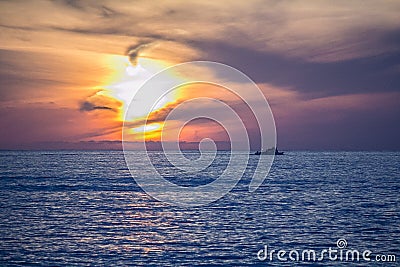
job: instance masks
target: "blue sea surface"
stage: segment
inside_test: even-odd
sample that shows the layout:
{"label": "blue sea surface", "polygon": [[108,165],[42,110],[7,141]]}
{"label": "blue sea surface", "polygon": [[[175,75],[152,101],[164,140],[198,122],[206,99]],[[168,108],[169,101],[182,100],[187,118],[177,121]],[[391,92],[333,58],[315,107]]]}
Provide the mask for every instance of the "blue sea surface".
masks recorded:
{"label": "blue sea surface", "polygon": [[[0,266],[282,266],[304,265],[311,266],[398,266],[400,261],[400,152],[290,152],[276,157],[269,175],[261,186],[255,192],[249,193],[248,188],[253,170],[257,163],[257,156],[251,156],[247,171],[237,186],[223,198],[206,206],[190,208],[174,207],[155,200],[137,186],[126,165],[123,153],[119,151],[0,151]],[[274,258],[261,261],[256,255],[267,246],[269,250],[310,250],[337,249],[337,239],[346,239],[347,249],[370,250],[372,261],[331,261],[326,257],[321,261],[280,261],[275,253]],[[168,168],[163,159],[156,162],[162,171],[170,170],[168,176],[176,182],[205,184],[224,171],[230,153],[218,152],[216,161],[208,170],[195,177],[185,176]],[[375,262],[375,255],[396,255],[396,262]],[[160,152],[151,152],[153,158],[157,159]],[[137,168],[138,175],[144,169]]]}

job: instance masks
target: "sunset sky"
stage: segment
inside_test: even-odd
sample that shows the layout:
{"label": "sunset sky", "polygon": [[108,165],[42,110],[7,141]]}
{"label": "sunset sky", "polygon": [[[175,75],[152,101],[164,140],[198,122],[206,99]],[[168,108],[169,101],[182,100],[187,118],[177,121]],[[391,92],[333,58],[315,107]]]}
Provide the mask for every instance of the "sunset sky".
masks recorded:
{"label": "sunset sky", "polygon": [[[189,61],[206,60],[224,63],[244,72],[259,86],[269,103],[275,118],[278,146],[282,149],[310,149],[383,150],[400,149],[400,1],[156,1],[0,1],[0,149],[103,148],[114,148],[121,139],[121,130],[127,106],[140,85],[154,74],[168,66]],[[183,88],[167,97],[152,116],[153,124],[150,129],[154,134],[147,137],[156,142],[166,113],[187,98],[209,94],[235,106],[247,120],[250,136],[257,135],[251,116],[235,97],[220,88],[195,85],[190,88]],[[182,141],[197,142],[209,135],[219,141],[227,141],[227,135],[218,124],[198,120],[191,123],[181,134]],[[133,132],[141,132],[140,120],[137,119]],[[197,109],[212,109],[212,103],[205,103]],[[172,72],[171,79],[186,79]],[[210,72],[210,77],[219,76]]]}

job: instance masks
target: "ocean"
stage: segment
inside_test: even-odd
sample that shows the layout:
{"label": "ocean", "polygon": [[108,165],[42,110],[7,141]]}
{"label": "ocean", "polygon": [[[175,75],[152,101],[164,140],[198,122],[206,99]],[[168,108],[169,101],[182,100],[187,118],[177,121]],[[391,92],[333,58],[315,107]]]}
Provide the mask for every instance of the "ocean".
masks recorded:
{"label": "ocean", "polygon": [[[269,174],[262,185],[253,193],[248,190],[252,169],[256,161],[255,156],[250,157],[247,171],[233,190],[222,198],[205,206],[186,208],[173,206],[157,201],[145,193],[135,182],[126,165],[123,153],[119,151],[0,151],[0,266],[282,266],[304,265],[309,266],[398,266],[400,261],[400,152],[308,152],[288,151],[284,156],[276,156]],[[170,172],[168,176],[177,183],[182,179],[187,183],[202,183],[210,180],[210,174],[205,172],[192,179],[186,178],[179,173]],[[216,175],[225,168],[223,160],[218,160],[210,170]],[[343,257],[349,251],[358,250],[360,259]],[[228,152],[218,152],[217,158],[222,159],[230,158]],[[337,250],[332,255],[328,255],[329,250]],[[310,251],[317,254],[314,260]],[[155,156],[162,152],[150,152]],[[138,176],[142,170],[137,168]]]}

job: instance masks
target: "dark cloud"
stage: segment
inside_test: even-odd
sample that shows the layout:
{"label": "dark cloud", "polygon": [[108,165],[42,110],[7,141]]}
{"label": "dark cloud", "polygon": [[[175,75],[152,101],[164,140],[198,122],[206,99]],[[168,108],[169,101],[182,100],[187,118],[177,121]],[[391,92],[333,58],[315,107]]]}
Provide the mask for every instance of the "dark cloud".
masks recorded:
{"label": "dark cloud", "polygon": [[54,2],[68,6],[72,8],[81,9],[85,7],[85,5],[83,5],[81,1],[77,0],[53,0],[53,2]]}
{"label": "dark cloud", "polygon": [[37,28],[26,26],[18,26],[12,25],[0,24],[0,27],[8,29],[19,30],[25,30],[27,31],[32,30],[36,30]]}
{"label": "dark cloud", "polygon": [[117,12],[114,10],[108,7],[104,6],[102,6],[102,13],[103,17],[107,17],[108,18],[114,16]]}
{"label": "dark cloud", "polygon": [[[125,29],[118,25],[114,26],[107,25],[103,27],[77,27],[55,26],[49,26],[48,28],[53,30],[74,33],[97,36],[100,35],[110,35],[111,37],[122,36],[133,38],[138,38],[141,40],[145,40],[140,43],[132,46],[133,47],[143,44],[148,43],[159,40],[168,41],[180,41],[175,38],[170,38],[159,34],[149,33],[140,33],[133,31],[129,29]],[[0,27],[6,27],[5,25]]]}
{"label": "dark cloud", "polygon": [[56,4],[80,11],[86,12],[94,10],[97,14],[102,16],[103,17],[108,18],[120,13],[109,7],[101,4],[100,1],[91,1],[69,0],[53,0]]}
{"label": "dark cloud", "polygon": [[[269,83],[274,85],[293,89],[302,94],[304,98],[316,98],[330,96],[361,93],[378,92],[391,92],[400,90],[400,76],[397,69],[400,64],[400,51],[380,55],[334,62],[308,62],[301,59],[290,58],[270,52],[263,52],[241,47],[226,43],[212,43],[208,42],[195,44],[204,52],[205,59],[222,62],[238,69],[245,73],[256,82],[261,83]],[[400,47],[400,38],[394,38],[394,33],[388,34],[393,42],[398,42]],[[396,34],[400,34],[399,30]]]}
{"label": "dark cloud", "polygon": [[127,50],[126,53],[129,58],[129,60],[134,67],[137,63],[137,59],[139,55],[140,52],[151,45],[151,43],[142,43],[142,44],[130,46]]}
{"label": "dark cloud", "polygon": [[104,90],[98,90],[93,94],[88,96],[83,100],[80,102],[79,106],[79,110],[84,112],[88,112],[96,110],[107,110],[115,112],[117,112],[120,107],[122,103],[119,101],[111,97],[107,96],[103,94]]}
{"label": "dark cloud", "polygon": [[80,107],[80,111],[85,111],[102,110],[109,110],[113,111],[113,108],[106,106],[98,106],[88,101],[85,101],[81,103]]}
{"label": "dark cloud", "polygon": [[107,110],[115,112],[119,112],[118,111],[122,104],[120,101],[110,96],[108,96],[105,89],[100,89],[102,90],[98,90],[93,94],[85,97],[85,99],[80,102],[79,103],[79,110],[84,112],[86,111],[88,112],[96,110]]}

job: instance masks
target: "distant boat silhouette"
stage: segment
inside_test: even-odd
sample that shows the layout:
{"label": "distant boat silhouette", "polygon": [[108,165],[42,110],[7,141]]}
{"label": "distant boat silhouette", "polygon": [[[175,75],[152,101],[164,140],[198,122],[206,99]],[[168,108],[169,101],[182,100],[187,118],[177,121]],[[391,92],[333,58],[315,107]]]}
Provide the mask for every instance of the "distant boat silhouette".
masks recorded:
{"label": "distant boat silhouette", "polygon": [[253,154],[256,155],[283,155],[284,153],[285,152],[281,152],[276,148],[272,147],[272,148],[267,149],[264,151],[257,151]]}

